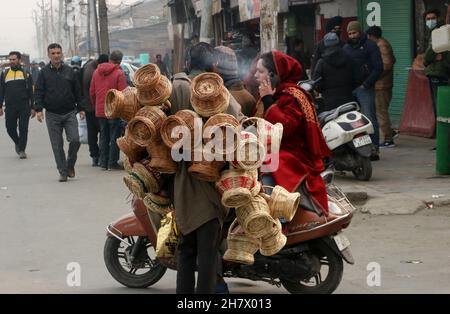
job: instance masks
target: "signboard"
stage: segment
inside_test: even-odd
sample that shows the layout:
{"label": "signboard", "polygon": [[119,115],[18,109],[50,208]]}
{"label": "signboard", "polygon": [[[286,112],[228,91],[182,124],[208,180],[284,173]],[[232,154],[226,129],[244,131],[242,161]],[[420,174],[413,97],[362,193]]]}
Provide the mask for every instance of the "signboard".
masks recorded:
{"label": "signboard", "polygon": [[260,17],[260,8],[261,10],[260,1],[258,0],[239,0],[239,4],[240,20],[242,22],[253,19],[255,19]]}

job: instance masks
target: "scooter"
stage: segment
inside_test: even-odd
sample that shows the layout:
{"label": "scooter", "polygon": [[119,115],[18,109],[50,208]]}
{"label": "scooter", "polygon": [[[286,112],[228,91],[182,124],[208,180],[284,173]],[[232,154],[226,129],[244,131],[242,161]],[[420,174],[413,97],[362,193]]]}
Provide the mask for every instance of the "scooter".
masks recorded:
{"label": "scooter", "polygon": [[[358,180],[363,181],[369,181],[372,176],[372,166],[370,158],[373,146],[370,135],[374,133],[374,129],[372,124],[368,118],[360,112],[360,105],[356,102],[350,102],[339,107],[333,110],[320,113],[318,117],[326,143],[333,154],[333,166],[338,171],[351,171]],[[299,86],[309,93],[313,90],[319,80],[313,81],[312,80],[299,82]]]}
{"label": "scooter", "polygon": [[[256,252],[254,265],[243,265],[223,260],[223,271],[224,277],[242,278],[257,281],[263,281],[279,287],[283,286],[288,292],[296,294],[325,294],[332,293],[338,287],[343,275],[343,260],[350,264],[355,264],[350,249],[350,243],[342,231],[350,225],[355,209],[341,190],[329,182],[327,186],[330,212],[328,216],[320,215],[302,208],[298,208],[294,219],[283,226],[283,232],[287,237],[287,242],[284,248],[275,255],[267,257]],[[141,199],[134,198],[132,202],[133,212],[118,219],[107,227],[107,237],[104,248],[104,261],[109,272],[117,281],[127,287],[134,288],[145,288],[156,284],[164,275],[168,268],[176,270],[176,259],[158,259],[155,255],[157,237],[161,216],[148,210]],[[333,173],[329,171],[324,174],[324,180],[332,181]]]}

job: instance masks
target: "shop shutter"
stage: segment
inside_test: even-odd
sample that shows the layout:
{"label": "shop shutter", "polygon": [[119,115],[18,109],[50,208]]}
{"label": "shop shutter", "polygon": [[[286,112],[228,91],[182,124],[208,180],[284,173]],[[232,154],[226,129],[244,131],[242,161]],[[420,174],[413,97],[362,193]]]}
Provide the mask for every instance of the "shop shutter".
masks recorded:
{"label": "shop shutter", "polygon": [[413,61],[413,51],[414,47],[413,36],[414,29],[413,24],[413,5],[412,0],[379,0],[375,1],[367,0],[358,0],[358,11],[360,20],[362,21],[365,29],[369,27],[368,23],[378,22],[378,17],[371,12],[378,2],[380,6],[381,27],[383,31],[383,37],[387,39],[392,45],[397,62],[394,69],[394,80],[393,99],[391,103],[390,110],[392,122],[396,126],[398,126],[403,111],[403,107],[406,93],[409,69]]}

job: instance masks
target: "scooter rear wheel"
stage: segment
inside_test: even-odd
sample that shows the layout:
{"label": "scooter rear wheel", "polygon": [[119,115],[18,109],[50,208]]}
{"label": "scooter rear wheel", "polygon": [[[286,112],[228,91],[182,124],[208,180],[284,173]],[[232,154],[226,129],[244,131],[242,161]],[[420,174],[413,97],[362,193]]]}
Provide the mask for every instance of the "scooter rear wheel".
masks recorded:
{"label": "scooter rear wheel", "polygon": [[[312,249],[313,253],[319,257],[321,268],[319,272],[307,281],[294,282],[284,279],[280,279],[282,284],[289,293],[294,294],[330,294],[334,292],[340,283],[343,275],[343,263],[342,258],[331,249],[331,248],[324,244],[321,244],[316,246]],[[322,274],[327,267],[326,277],[322,279]]]}
{"label": "scooter rear wheel", "polygon": [[352,171],[354,175],[358,180],[363,181],[368,181],[371,179],[372,175],[372,165],[369,157],[365,157],[358,155],[357,158],[357,162],[359,166],[358,168]]}
{"label": "scooter rear wheel", "polygon": [[[129,261],[129,254],[133,247],[128,247],[115,237],[108,237],[105,243],[104,250],[104,259],[107,269],[115,280],[127,287],[132,288],[146,288],[154,284],[160,280],[168,269],[159,262],[156,258],[151,258],[147,252],[152,249],[152,245],[146,242],[145,247],[133,263]],[[129,236],[128,241],[131,245],[136,245],[135,239]]]}

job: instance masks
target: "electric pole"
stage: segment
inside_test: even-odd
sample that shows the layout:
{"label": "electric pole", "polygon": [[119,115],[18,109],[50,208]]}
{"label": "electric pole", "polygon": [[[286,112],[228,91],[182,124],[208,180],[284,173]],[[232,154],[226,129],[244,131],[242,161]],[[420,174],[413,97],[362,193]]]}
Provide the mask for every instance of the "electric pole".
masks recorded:
{"label": "electric pole", "polygon": [[106,0],[99,0],[98,4],[99,8],[100,39],[101,53],[108,54],[109,54],[109,39],[108,26],[108,22],[107,9]]}

